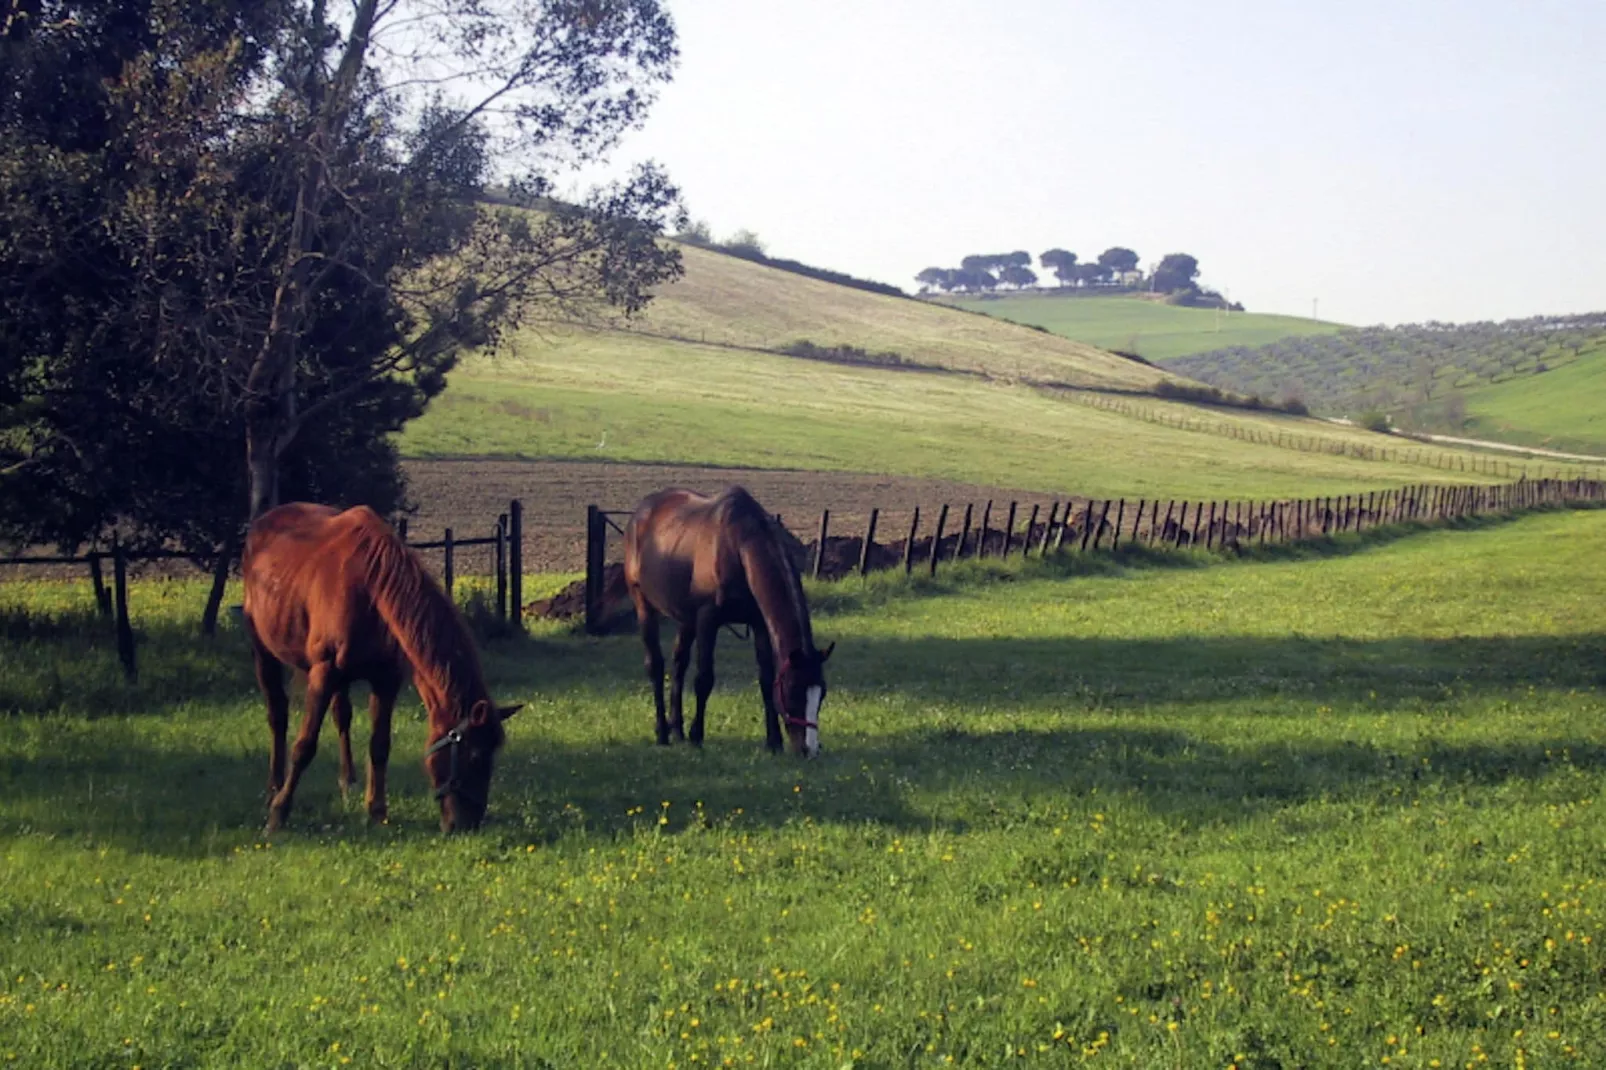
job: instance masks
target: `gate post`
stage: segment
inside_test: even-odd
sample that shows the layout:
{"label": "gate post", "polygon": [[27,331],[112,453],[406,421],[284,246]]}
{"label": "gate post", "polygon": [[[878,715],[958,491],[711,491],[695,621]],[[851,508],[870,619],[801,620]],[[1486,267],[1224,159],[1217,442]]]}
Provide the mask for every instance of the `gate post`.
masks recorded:
{"label": "gate post", "polygon": [[584,625],[587,634],[600,634],[603,622],[604,608],[602,604],[604,560],[606,537],[605,522],[599,509],[595,504],[587,506],[586,542],[585,606]]}

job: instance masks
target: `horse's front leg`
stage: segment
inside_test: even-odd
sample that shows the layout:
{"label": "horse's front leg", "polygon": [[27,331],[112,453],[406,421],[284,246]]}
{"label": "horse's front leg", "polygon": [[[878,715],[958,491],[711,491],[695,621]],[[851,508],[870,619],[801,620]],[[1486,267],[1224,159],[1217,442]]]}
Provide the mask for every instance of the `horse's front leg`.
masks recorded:
{"label": "horse's front leg", "polygon": [[289,695],[286,687],[284,666],[267,651],[253,636],[252,647],[257,678],[267,705],[267,721],[270,732],[270,769],[268,781],[268,793],[270,800],[281,791],[285,783]]}
{"label": "horse's front leg", "polygon": [[697,654],[697,671],[694,683],[696,702],[695,716],[687,737],[692,744],[700,746],[704,736],[706,705],[715,683],[714,664],[715,645],[719,627],[717,610],[711,606],[699,612],[696,624]]}
{"label": "horse's front leg", "polygon": [[272,832],[287,822],[298,782],[316,753],[319,735],[331,698],[344,683],[337,679],[337,671],[331,662],[319,662],[310,668],[307,679],[306,712],[301,728],[291,750],[289,771],[283,786],[271,801],[267,831]]}
{"label": "horse's front leg", "polygon": [[[675,739],[686,740],[683,712],[683,695],[685,678],[691,659],[696,633],[695,625],[680,624],[672,657],[672,674],[669,707],[670,731]],[[693,743],[700,743],[702,734],[697,730]]]}
{"label": "horse's front leg", "polygon": [[388,818],[387,772],[392,740],[392,716],[401,685],[400,678],[372,679],[370,703],[371,729],[365,800],[370,822],[383,824]]}
{"label": "horse's front leg", "polygon": [[752,629],[758,673],[758,681],[764,713],[767,748],[773,752],[780,752],[784,746],[779,714],[774,703],[775,662],[773,648],[766,628],[756,624]]}

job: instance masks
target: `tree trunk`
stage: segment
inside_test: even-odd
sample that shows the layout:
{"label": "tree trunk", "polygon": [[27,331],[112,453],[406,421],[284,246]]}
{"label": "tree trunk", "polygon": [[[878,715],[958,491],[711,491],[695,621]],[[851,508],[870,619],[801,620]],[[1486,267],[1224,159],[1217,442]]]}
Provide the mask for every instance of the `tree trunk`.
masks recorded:
{"label": "tree trunk", "polygon": [[214,568],[212,585],[203,615],[201,627],[203,635],[210,637],[215,635],[220,608],[234,555],[234,543],[223,546],[219,552]]}

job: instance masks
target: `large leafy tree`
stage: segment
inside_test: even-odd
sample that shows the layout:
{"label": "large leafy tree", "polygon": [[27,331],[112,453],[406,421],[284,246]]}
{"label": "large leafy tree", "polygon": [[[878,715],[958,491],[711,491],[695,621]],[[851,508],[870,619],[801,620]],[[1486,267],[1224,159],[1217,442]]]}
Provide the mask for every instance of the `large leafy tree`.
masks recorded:
{"label": "large leafy tree", "polygon": [[1199,273],[1198,263],[1195,257],[1184,253],[1174,253],[1164,256],[1154,272],[1154,288],[1161,292],[1168,293],[1196,289],[1195,279]]}
{"label": "large leafy tree", "polygon": [[[642,307],[653,285],[679,272],[678,256],[656,240],[678,197],[662,173],[649,167],[575,205],[544,200],[557,169],[600,159],[644,113],[675,60],[674,28],[656,0],[355,0],[335,13],[325,0],[0,1],[0,302],[0,525],[11,538],[81,545],[118,523],[126,536],[218,551],[245,517],[273,505],[282,494],[391,506],[402,487],[387,435],[423,409],[465,348],[492,345],[508,330],[536,318],[571,318]],[[504,180],[513,203],[491,208],[475,199],[493,176]]]}
{"label": "large leafy tree", "polygon": [[1062,248],[1052,248],[1039,255],[1039,263],[1045,270],[1052,270],[1061,286],[1073,284],[1077,281],[1076,265],[1078,255]]}

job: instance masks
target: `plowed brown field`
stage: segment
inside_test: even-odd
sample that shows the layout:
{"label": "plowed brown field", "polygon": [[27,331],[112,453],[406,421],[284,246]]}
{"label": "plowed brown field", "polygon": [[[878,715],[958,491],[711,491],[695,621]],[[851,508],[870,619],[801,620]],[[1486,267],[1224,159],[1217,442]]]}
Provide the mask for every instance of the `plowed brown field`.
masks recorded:
{"label": "plowed brown field", "polygon": [[[1022,523],[1033,502],[1048,505],[1049,495],[933,479],[847,473],[548,461],[466,460],[409,460],[405,465],[417,511],[409,522],[409,541],[436,541],[450,525],[456,539],[491,534],[496,519],[514,497],[523,501],[526,572],[573,572],[584,568],[584,519],[589,503],[608,510],[629,511],[642,496],[670,485],[709,492],[740,483],[806,541],[816,537],[822,509],[831,509],[831,534],[862,536],[872,508],[880,508],[876,542],[887,543],[905,539],[915,506],[922,508],[922,531],[929,534],[940,505],[947,502],[961,513],[966,503],[974,503],[978,512],[990,498],[994,503],[994,527],[1000,527],[1010,499],[1021,501]],[[488,571],[489,554],[465,550],[458,553],[459,574]],[[948,531],[957,530],[960,515],[951,515]]]}

